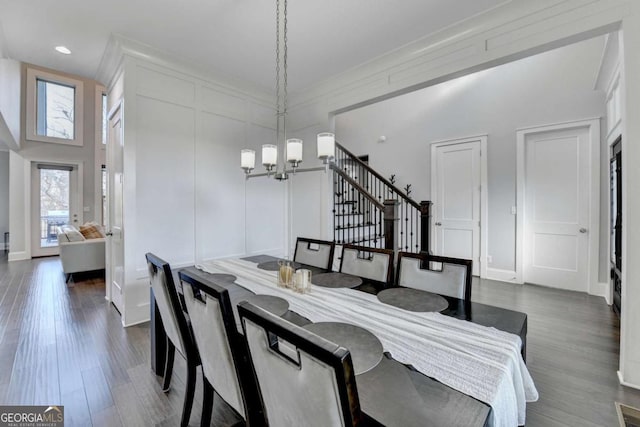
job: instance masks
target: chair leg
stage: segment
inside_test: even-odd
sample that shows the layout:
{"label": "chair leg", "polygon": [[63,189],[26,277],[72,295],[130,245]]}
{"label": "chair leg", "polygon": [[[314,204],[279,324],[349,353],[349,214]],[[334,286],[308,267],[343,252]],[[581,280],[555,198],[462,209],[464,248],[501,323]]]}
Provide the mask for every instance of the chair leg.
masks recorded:
{"label": "chair leg", "polygon": [[209,427],[211,422],[212,413],[214,397],[214,390],[207,378],[203,376],[203,404],[201,422],[201,427]]}
{"label": "chair leg", "polygon": [[195,390],[196,382],[197,365],[193,361],[187,360],[187,377],[185,394],[182,417],[181,422],[181,427],[186,427],[188,426],[193,403]]}
{"label": "chair leg", "polygon": [[166,362],[164,372],[163,384],[162,389],[165,393],[169,391],[171,382],[173,368],[175,355],[175,347],[171,341],[167,337],[167,344],[166,349],[167,347]]}

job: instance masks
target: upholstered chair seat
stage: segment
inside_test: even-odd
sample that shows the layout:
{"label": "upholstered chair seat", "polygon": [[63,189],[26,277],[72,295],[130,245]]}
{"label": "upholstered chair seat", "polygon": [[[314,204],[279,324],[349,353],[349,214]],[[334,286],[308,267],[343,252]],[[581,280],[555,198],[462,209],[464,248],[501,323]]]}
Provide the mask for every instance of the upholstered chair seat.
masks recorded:
{"label": "upholstered chair seat", "polygon": [[392,278],[393,264],[394,254],[392,250],[372,248],[352,245],[343,245],[340,267],[340,272],[360,277],[369,281],[375,282],[384,286],[391,284]]}
{"label": "upholstered chair seat", "polygon": [[184,313],[169,264],[153,254],[147,252],[146,257],[151,286],[167,337],[167,348],[166,363],[164,371],[163,388],[164,393],[169,391],[172,377],[175,354],[176,349],[187,361],[187,371],[186,388],[180,426],[188,426],[194,397],[196,378],[196,369],[200,364],[200,358],[192,334],[191,327]]}
{"label": "upholstered chair seat", "polygon": [[212,283],[206,284],[182,272],[179,275],[182,283],[186,306],[192,323],[194,337],[201,356],[204,378],[203,411],[201,421],[202,426],[209,426],[212,414],[214,391],[246,421],[248,425],[263,425],[263,419],[261,414],[259,397],[256,384],[253,378],[247,356],[246,345],[243,338],[237,329],[233,311],[227,289]]}
{"label": "upholstered chair seat", "polygon": [[398,259],[397,285],[431,292],[470,301],[471,297],[472,261],[458,258],[444,257],[426,254],[419,254],[400,252]]}
{"label": "upholstered chair seat", "polygon": [[331,270],[333,261],[335,246],[335,242],[299,237],[297,239],[294,257],[294,261],[299,263],[317,267],[322,269]]}
{"label": "upholstered chair seat", "polygon": [[248,345],[250,357],[261,394],[266,418],[270,426],[304,426],[313,427],[361,425],[364,417],[361,413],[351,357],[349,351],[310,332],[245,301],[239,304],[238,308]]}

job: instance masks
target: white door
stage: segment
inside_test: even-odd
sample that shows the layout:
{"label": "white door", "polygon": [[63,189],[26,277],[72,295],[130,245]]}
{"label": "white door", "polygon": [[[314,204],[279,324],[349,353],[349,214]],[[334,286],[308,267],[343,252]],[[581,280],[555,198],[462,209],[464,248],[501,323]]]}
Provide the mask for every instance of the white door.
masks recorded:
{"label": "white door", "polygon": [[122,119],[122,109],[120,105],[116,110],[111,113],[108,124],[107,163],[107,192],[108,196],[107,237],[107,267],[106,271],[107,279],[107,297],[121,313],[123,309],[124,289],[124,254],[123,235],[124,231],[123,212],[123,154]]}
{"label": "white door", "polygon": [[468,142],[446,144],[436,144],[432,146],[432,189],[434,236],[435,242],[434,251],[436,255],[468,259],[473,260],[473,275],[479,275],[480,266],[481,158],[481,140],[473,140]]}
{"label": "white door", "polygon": [[544,132],[527,134],[524,139],[525,168],[524,175],[524,219],[523,278],[524,282],[578,291],[588,291],[589,287],[587,277],[588,273],[590,206],[590,139],[588,126],[579,128],[554,130]]}
{"label": "white door", "polygon": [[73,225],[77,227],[81,224],[81,214],[78,208],[81,204],[79,199],[78,180],[78,168],[74,166],[40,162],[31,162],[31,224],[32,248],[31,253],[34,257],[59,255],[59,250],[57,236],[57,227],[64,225]]}

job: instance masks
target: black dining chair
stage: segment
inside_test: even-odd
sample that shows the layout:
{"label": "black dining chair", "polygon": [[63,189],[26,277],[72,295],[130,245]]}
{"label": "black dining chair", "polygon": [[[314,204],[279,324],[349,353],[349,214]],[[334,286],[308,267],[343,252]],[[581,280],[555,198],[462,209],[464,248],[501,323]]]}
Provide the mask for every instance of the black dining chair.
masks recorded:
{"label": "black dining chair", "polygon": [[179,276],[182,284],[186,307],[190,318],[194,337],[202,362],[204,385],[201,426],[209,427],[211,420],[214,396],[214,391],[249,425],[264,425],[257,386],[249,364],[245,340],[237,329],[228,290],[213,283],[205,284],[190,275],[180,272]]}
{"label": "black dining chair", "polygon": [[175,284],[170,266],[167,262],[151,253],[146,253],[146,257],[151,286],[167,337],[167,352],[162,389],[165,393],[169,391],[172,377],[175,354],[176,349],[186,360],[187,366],[187,376],[185,394],[180,426],[184,427],[188,425],[193,404],[196,381],[197,368],[201,363],[197,348],[193,338],[190,324],[185,316]]}
{"label": "black dining chair", "polygon": [[432,292],[461,299],[467,302],[471,302],[472,274],[472,260],[439,256],[423,253],[417,253],[399,252],[396,285],[411,288]]}
{"label": "black dining chair", "polygon": [[270,426],[358,426],[371,421],[361,412],[351,357],[349,351],[283,319],[245,301],[237,305],[249,351],[249,355],[261,394],[265,416]]}
{"label": "black dining chair", "polygon": [[343,246],[340,266],[340,272],[360,277],[369,281],[373,282],[380,287],[387,287],[392,283],[394,254],[393,250],[374,248],[346,244]]}
{"label": "black dining chair", "polygon": [[334,242],[308,238],[298,237],[296,243],[294,255],[294,262],[308,265],[331,271],[332,268],[335,246]]}

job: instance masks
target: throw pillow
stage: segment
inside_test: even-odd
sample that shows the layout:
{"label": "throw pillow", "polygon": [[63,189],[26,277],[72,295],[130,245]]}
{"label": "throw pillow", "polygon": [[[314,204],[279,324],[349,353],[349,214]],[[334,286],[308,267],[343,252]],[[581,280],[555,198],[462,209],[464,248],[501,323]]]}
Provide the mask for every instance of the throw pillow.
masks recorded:
{"label": "throw pillow", "polygon": [[67,229],[64,234],[66,235],[69,242],[78,242],[86,240],[82,233],[74,229]]}
{"label": "throw pillow", "polygon": [[87,239],[91,239],[100,238],[104,237],[104,236],[100,229],[98,225],[89,223],[85,224],[80,226],[80,233]]}

